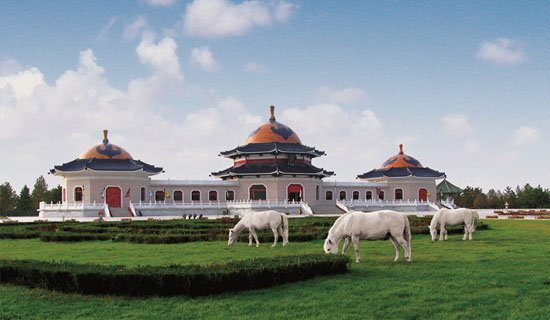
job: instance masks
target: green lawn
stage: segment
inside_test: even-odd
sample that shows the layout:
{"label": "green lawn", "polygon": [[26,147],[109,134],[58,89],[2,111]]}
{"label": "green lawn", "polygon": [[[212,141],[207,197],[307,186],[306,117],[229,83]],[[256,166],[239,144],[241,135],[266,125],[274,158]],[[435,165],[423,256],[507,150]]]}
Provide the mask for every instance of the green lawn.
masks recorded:
{"label": "green lawn", "polygon": [[[389,241],[361,242],[362,263],[353,263],[350,274],[321,277],[312,280],[259,290],[197,298],[178,297],[145,299],[121,297],[72,295],[5,285],[0,286],[0,310],[2,319],[171,319],[175,318],[228,319],[289,319],[440,318],[550,319],[550,221],[488,221],[490,230],[474,232],[474,241],[461,241],[462,235],[449,234],[449,241],[432,243],[427,235],[413,236],[412,250],[413,262],[392,262],[394,255],[393,245]],[[47,243],[33,240],[0,240],[0,258],[30,259],[134,265],[209,264],[250,257],[322,252],[322,241],[292,242],[286,247],[271,248],[267,242],[259,248],[248,247],[242,241],[229,248],[226,242],[199,242],[168,245],[149,245],[102,241],[75,243]],[[351,249],[349,255],[355,257]]]}

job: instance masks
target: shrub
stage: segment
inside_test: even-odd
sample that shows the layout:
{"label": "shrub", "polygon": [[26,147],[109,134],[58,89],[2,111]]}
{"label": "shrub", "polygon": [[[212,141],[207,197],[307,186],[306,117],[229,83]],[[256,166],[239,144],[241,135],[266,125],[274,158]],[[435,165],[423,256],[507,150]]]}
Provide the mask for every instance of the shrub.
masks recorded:
{"label": "shrub", "polygon": [[309,254],[311,255],[260,258],[207,266],[192,265],[184,266],[175,265],[163,267],[148,266],[129,268],[122,266],[104,266],[92,264],[83,264],[46,262],[30,260],[0,260],[0,282],[67,292],[74,292],[84,294],[103,294],[141,296],[206,295],[234,291],[264,288],[280,284],[304,280],[320,275],[344,273],[349,270],[349,257],[342,255]]}

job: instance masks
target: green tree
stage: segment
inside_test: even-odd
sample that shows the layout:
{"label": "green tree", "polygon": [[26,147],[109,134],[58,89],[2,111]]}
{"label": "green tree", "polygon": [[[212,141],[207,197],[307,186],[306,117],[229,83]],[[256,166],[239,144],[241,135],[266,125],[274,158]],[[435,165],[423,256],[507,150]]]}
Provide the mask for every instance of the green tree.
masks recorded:
{"label": "green tree", "polygon": [[481,195],[477,195],[473,202],[473,208],[478,209],[483,209],[487,208],[487,200],[485,195],[483,194],[479,194]]}
{"label": "green tree", "polygon": [[25,184],[24,186],[20,192],[19,196],[16,202],[16,209],[21,213],[29,213],[33,211],[32,199],[31,198],[29,188]]}
{"label": "green tree", "polygon": [[506,201],[509,205],[509,208],[518,208],[517,201],[517,196],[513,189],[508,186],[504,191],[503,198],[503,200],[506,204]]}
{"label": "green tree", "polygon": [[479,195],[483,195],[482,189],[480,188],[475,188],[468,186],[463,190],[462,195],[456,196],[455,201],[459,207],[469,208],[473,208],[474,206],[474,201]]}
{"label": "green tree", "polygon": [[47,201],[49,196],[48,191],[48,187],[46,182],[43,176],[42,175],[36,179],[31,196],[32,201],[32,205],[34,209],[38,209],[40,201]]}
{"label": "green tree", "polygon": [[501,208],[503,207],[502,202],[502,193],[498,192],[491,188],[487,194],[487,208],[498,209],[496,208]]}
{"label": "green tree", "polygon": [[0,185],[0,215],[4,215],[4,213],[15,208],[17,198],[17,194],[16,193],[11,186],[9,182],[5,182],[4,184]]}
{"label": "green tree", "polygon": [[47,200],[45,200],[49,203],[51,202],[55,203],[58,203],[62,201],[62,188],[59,184],[58,186],[49,190]]}

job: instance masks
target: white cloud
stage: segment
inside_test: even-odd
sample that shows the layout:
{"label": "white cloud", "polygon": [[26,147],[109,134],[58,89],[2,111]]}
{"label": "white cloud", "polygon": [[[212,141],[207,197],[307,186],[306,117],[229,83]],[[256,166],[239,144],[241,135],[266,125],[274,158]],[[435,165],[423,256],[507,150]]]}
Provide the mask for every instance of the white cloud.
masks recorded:
{"label": "white cloud", "polygon": [[103,40],[105,36],[109,31],[114,24],[115,24],[118,19],[118,17],[112,17],[109,21],[100,31],[97,36],[95,40],[98,41],[99,41]]}
{"label": "white cloud", "polygon": [[145,37],[138,46],[136,50],[140,60],[143,64],[148,64],[152,67],[156,74],[163,74],[177,77],[181,76],[179,60],[176,53],[177,45],[173,39],[168,37],[163,38],[157,45],[152,37]]}
{"label": "white cloud", "polygon": [[256,26],[262,27],[272,24],[273,20],[283,22],[288,19],[297,6],[283,1],[278,2],[264,3],[256,1],[246,1],[236,4],[228,0],[194,0],[192,3],[188,4],[183,19],[183,30],[185,34],[191,36],[211,38],[241,35]]}
{"label": "white cloud", "polygon": [[2,76],[0,78],[0,90],[3,91],[9,90],[13,93],[13,97],[18,100],[31,95],[34,89],[38,86],[44,83],[43,75],[37,68],[31,68],[27,70],[20,71],[14,74]]}
{"label": "white cloud", "polygon": [[290,17],[293,13],[294,11],[298,9],[298,5],[284,1],[280,1],[276,6],[274,14],[275,19],[281,22],[286,22]]}
{"label": "white cloud", "polygon": [[263,73],[267,72],[268,68],[264,66],[252,61],[253,62],[249,62],[244,66],[243,70],[246,72],[257,73]]}
{"label": "white cloud", "polygon": [[161,6],[168,7],[174,4],[175,2],[175,0],[145,0],[146,3],[151,6]]}
{"label": "white cloud", "polygon": [[318,95],[320,100],[325,103],[342,104],[353,104],[358,102],[365,96],[365,92],[358,88],[353,87],[349,87],[338,90],[334,90],[326,86],[322,86],[319,88]]}
{"label": "white cloud", "polygon": [[477,141],[475,140],[469,140],[464,144],[463,151],[466,154],[476,154],[480,153],[483,149],[482,145]]}
{"label": "white cloud", "polygon": [[538,129],[526,126],[522,126],[515,131],[509,143],[511,146],[516,147],[526,146],[536,144],[540,139],[540,134]]}
{"label": "white cloud", "polygon": [[473,134],[473,130],[468,121],[467,117],[462,114],[450,114],[442,118],[443,126],[443,131],[445,135],[452,136],[456,136],[460,137],[467,136]]}
{"label": "white cloud", "polygon": [[214,58],[208,46],[202,46],[204,47],[193,48],[191,51],[191,55],[190,60],[191,64],[195,66],[199,66],[206,71],[211,72],[218,70],[220,67]]}
{"label": "white cloud", "polygon": [[4,60],[0,62],[0,76],[4,76],[14,74],[22,70],[24,68],[15,60],[10,58]]}
{"label": "white cloud", "polygon": [[123,39],[128,41],[133,40],[139,38],[142,34],[147,28],[147,21],[141,16],[138,17],[138,18],[128,25],[125,28],[123,32]]}
{"label": "white cloud", "polygon": [[482,42],[479,47],[478,56],[480,59],[498,64],[506,64],[513,65],[521,63],[527,60],[521,44],[517,41],[506,38],[498,38],[494,40]]}

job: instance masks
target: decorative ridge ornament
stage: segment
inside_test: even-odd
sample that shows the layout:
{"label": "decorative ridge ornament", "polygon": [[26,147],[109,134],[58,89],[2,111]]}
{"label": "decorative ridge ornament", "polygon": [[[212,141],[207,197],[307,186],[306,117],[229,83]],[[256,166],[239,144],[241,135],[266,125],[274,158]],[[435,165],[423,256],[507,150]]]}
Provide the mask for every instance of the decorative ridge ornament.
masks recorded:
{"label": "decorative ridge ornament", "polygon": [[108,137],[108,130],[106,129],[103,130],[104,136],[103,143],[106,144],[109,142]]}
{"label": "decorative ridge ornament", "polygon": [[269,121],[273,122],[277,120],[276,119],[274,115],[274,112],[275,106],[271,105],[273,106],[270,106],[270,111],[271,115],[269,119]]}

